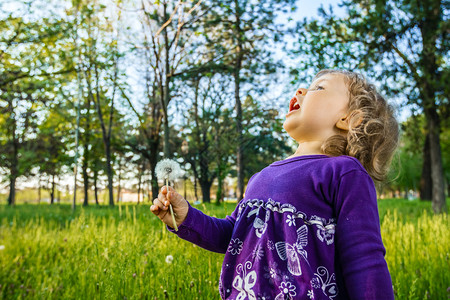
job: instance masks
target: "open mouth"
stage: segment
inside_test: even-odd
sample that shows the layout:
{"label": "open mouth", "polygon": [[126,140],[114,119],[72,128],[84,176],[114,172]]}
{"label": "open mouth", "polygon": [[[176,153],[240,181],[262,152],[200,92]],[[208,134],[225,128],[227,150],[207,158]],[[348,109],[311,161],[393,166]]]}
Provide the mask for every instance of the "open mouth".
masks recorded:
{"label": "open mouth", "polygon": [[289,111],[289,112],[300,109],[300,105],[297,103],[297,99],[294,97],[290,100]]}

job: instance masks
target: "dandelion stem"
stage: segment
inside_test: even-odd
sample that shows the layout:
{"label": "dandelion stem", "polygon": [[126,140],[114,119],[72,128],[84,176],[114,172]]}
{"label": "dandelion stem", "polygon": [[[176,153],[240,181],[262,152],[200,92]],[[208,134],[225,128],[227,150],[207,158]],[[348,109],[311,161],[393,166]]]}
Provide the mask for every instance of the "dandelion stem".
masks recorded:
{"label": "dandelion stem", "polygon": [[[178,229],[175,218],[172,206],[173,205],[169,204],[170,213],[172,217],[174,227],[173,225],[173,228],[176,230],[174,231],[178,231]],[[168,183],[168,179],[166,176],[166,188],[167,194],[168,196],[169,188],[168,190],[169,185]]]}

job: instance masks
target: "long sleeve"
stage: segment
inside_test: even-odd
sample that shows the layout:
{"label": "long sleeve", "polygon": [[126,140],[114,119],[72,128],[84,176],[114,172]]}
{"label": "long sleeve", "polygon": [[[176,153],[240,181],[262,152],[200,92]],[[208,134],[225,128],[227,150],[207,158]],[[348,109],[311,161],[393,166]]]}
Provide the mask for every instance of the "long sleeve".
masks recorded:
{"label": "long sleeve", "polygon": [[199,210],[193,207],[189,203],[189,208],[187,216],[184,222],[179,227],[178,232],[175,232],[171,227],[167,226],[168,230],[176,234],[181,238],[210,251],[221,253],[226,253],[232,234],[236,218],[237,209],[233,212],[231,216],[227,216],[223,219],[212,217],[205,214]]}
{"label": "long sleeve", "polygon": [[[168,230],[176,234],[181,238],[197,245],[207,250],[220,253],[226,253],[229,243],[231,239],[238,211],[239,203],[236,207],[232,214],[223,219],[212,217],[205,214],[199,210],[191,206],[188,201],[189,208],[187,216],[183,223],[179,227],[177,233],[173,228],[166,226]],[[253,179],[259,172],[257,172],[249,179],[248,186],[249,186]]]}
{"label": "long sleeve", "polygon": [[380,227],[376,191],[372,180],[368,174],[362,171],[354,170],[343,175],[339,183],[335,205],[335,209],[337,217],[336,234],[335,233],[336,243],[337,265],[342,269],[343,281],[349,299],[394,299],[391,279],[384,256],[386,252],[381,239]]}

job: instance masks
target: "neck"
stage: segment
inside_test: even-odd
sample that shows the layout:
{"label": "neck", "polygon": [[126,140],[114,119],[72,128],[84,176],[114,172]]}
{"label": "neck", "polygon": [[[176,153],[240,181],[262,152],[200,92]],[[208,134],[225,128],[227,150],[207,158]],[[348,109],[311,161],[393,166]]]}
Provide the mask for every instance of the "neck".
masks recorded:
{"label": "neck", "polygon": [[291,157],[309,155],[315,155],[324,154],[320,149],[323,143],[323,141],[310,141],[306,142],[303,142],[299,143],[298,149],[296,151]]}

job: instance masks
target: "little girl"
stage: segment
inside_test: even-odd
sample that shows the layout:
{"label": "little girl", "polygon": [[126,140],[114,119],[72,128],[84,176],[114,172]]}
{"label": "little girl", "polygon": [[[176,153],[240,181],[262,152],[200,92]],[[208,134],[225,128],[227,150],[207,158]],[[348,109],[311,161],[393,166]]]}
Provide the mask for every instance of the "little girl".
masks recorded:
{"label": "little girl", "polygon": [[[376,192],[373,180],[383,180],[398,142],[398,126],[391,106],[362,75],[348,71],[334,70],[322,70],[315,77],[309,89],[300,88],[290,102],[284,126],[289,135],[299,143],[297,151],[290,157],[273,163],[250,178],[245,195],[232,214],[224,219],[211,217],[194,208],[172,188],[163,188],[151,207],[151,211],[161,219],[178,236],[211,251],[225,253],[220,279],[219,289],[222,299],[374,299],[386,300],[394,298],[390,275],[384,258],[385,250],[381,238]],[[171,227],[172,219],[167,209],[170,202],[173,206],[179,231],[175,232]]]}

